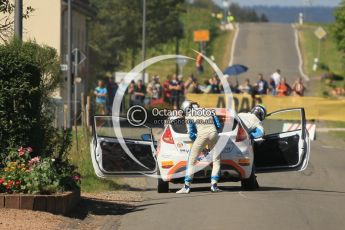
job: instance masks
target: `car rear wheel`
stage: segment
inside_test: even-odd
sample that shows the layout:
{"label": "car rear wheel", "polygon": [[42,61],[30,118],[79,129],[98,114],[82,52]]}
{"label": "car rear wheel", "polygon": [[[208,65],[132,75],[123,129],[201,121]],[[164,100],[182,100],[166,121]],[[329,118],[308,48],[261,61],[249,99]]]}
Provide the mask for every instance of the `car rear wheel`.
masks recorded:
{"label": "car rear wheel", "polygon": [[241,180],[241,186],[243,190],[248,191],[252,191],[257,190],[259,189],[259,185],[256,179],[255,170],[253,169],[249,178]]}
{"label": "car rear wheel", "polygon": [[169,182],[163,181],[160,176],[160,172],[158,170],[157,176],[158,174],[158,179],[157,192],[160,193],[168,193],[169,191]]}

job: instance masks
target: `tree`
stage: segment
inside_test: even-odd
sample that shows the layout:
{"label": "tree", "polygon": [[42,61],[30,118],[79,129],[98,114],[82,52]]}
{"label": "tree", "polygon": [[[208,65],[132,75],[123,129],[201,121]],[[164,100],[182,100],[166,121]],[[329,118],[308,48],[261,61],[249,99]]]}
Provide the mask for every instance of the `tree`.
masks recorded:
{"label": "tree", "polygon": [[332,31],[338,47],[338,49],[342,51],[343,52],[345,52],[345,0],[343,0],[335,11],[335,20],[336,20],[332,27]]}
{"label": "tree", "polygon": [[[90,1],[98,10],[96,18],[91,21],[91,47],[97,58],[94,64],[98,74],[103,75],[107,72],[112,72],[121,65],[124,54],[131,53],[132,65],[135,66],[135,58],[141,48],[142,30],[142,1],[134,0],[105,0],[101,1],[95,0]],[[147,2],[146,44],[149,48],[168,41],[174,39],[180,27],[179,19],[179,15],[182,10],[182,6],[183,0],[151,0]]]}
{"label": "tree", "polygon": [[[15,7],[11,0],[0,0],[0,40],[5,41],[14,34],[13,33],[14,18],[13,14]],[[29,6],[23,10],[23,18],[26,19],[29,17],[30,13],[31,13],[35,10],[31,7]]]}
{"label": "tree", "polygon": [[266,15],[267,14],[262,13],[260,17],[260,21],[263,22],[269,22],[269,20]]}

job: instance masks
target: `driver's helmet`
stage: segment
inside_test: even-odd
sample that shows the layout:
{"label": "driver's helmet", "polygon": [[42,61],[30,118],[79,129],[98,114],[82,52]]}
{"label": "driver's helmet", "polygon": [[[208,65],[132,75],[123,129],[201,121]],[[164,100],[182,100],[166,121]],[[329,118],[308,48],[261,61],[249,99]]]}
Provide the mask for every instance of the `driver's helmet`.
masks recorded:
{"label": "driver's helmet", "polygon": [[267,114],[266,108],[262,105],[258,104],[260,105],[257,105],[254,107],[253,108],[251,111],[252,114],[256,115],[257,118],[261,121],[263,121],[265,118]]}
{"label": "driver's helmet", "polygon": [[189,112],[190,109],[195,108],[199,108],[199,105],[195,102],[189,100],[185,100],[181,105],[180,109],[181,107],[181,109],[185,114]]}

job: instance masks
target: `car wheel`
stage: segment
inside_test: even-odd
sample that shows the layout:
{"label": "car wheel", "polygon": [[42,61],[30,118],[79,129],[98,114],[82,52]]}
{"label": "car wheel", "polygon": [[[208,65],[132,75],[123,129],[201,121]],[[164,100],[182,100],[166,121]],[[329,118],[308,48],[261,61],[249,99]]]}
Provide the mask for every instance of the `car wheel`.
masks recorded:
{"label": "car wheel", "polygon": [[160,176],[160,172],[158,171],[157,175],[159,176],[158,179],[157,192],[160,193],[168,193],[169,191],[169,182],[163,181]]}
{"label": "car wheel", "polygon": [[241,186],[243,190],[248,191],[252,191],[257,190],[259,189],[259,185],[256,179],[255,170],[253,169],[249,178],[241,180]]}

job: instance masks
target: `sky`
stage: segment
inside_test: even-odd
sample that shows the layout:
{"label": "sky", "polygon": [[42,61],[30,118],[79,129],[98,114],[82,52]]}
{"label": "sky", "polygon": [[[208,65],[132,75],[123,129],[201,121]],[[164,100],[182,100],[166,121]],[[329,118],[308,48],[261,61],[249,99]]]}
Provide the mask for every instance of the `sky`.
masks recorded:
{"label": "sky", "polygon": [[[305,6],[307,2],[311,2],[313,6],[336,6],[342,1],[340,0],[228,0],[231,2],[235,2],[243,6],[263,5],[268,6],[276,5],[281,6]],[[223,0],[214,0],[217,4],[222,5]]]}

